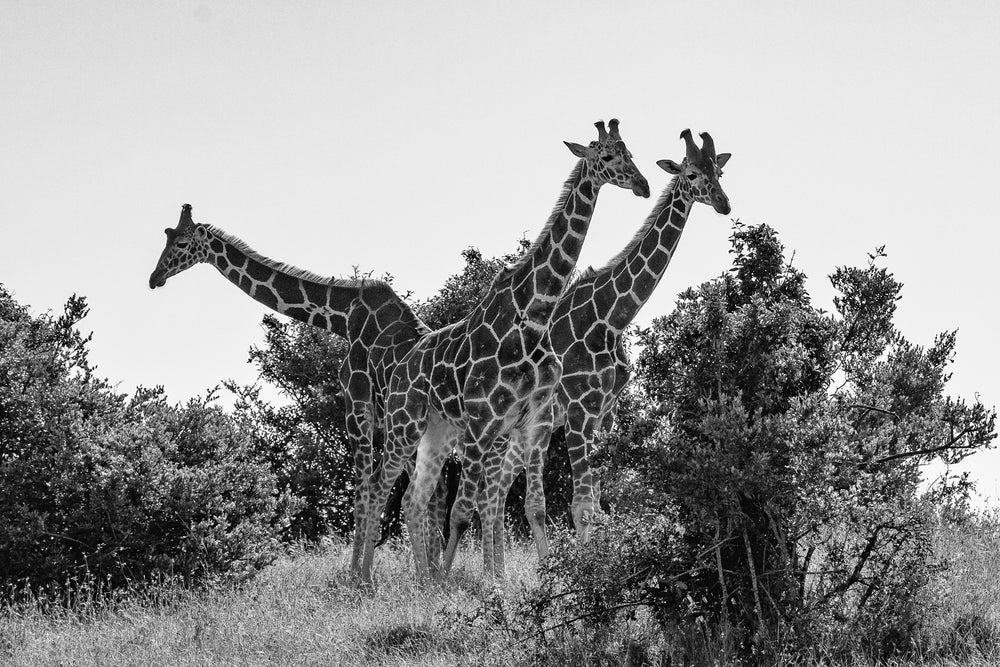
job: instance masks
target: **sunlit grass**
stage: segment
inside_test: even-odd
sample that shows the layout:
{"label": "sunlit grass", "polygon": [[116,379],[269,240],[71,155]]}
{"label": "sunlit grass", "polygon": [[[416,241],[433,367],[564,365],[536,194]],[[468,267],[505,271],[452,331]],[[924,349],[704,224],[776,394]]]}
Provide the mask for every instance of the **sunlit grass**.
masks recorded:
{"label": "sunlit grass", "polygon": [[[618,624],[596,644],[551,632],[545,645],[503,630],[496,621],[485,621],[490,609],[515,609],[518,595],[537,581],[535,549],[524,543],[508,547],[508,584],[501,589],[482,584],[480,557],[472,541],[468,541],[448,582],[417,586],[407,548],[395,543],[378,550],[375,586],[363,586],[348,575],[349,546],[333,543],[321,549],[292,551],[247,584],[194,591],[175,585],[136,591],[104,604],[81,601],[65,609],[35,599],[0,610],[0,665],[497,665],[538,663],[563,665],[658,664],[672,641],[645,615]],[[970,665],[977,667],[1000,664],[1000,648],[983,644],[996,640],[1000,620],[1000,530],[996,522],[985,522],[960,529],[941,529],[936,540],[939,552],[950,564],[925,591],[926,612],[920,632],[922,663],[891,662],[887,664]],[[709,636],[700,654],[709,656],[727,653]],[[857,657],[854,665],[870,664]],[[704,664],[732,664],[724,660]]]}
{"label": "sunlit grass", "polygon": [[[365,587],[348,575],[349,548],[333,544],[319,551],[294,553],[280,560],[244,587],[220,587],[206,591],[146,591],[100,608],[88,605],[54,614],[27,603],[0,613],[0,665],[200,665],[213,664],[368,665],[373,664],[452,665],[462,661],[478,662],[491,651],[490,641],[467,628],[463,632],[444,626],[453,612],[474,613],[484,594],[478,555],[467,548],[447,584],[415,585],[408,551],[397,545],[388,545],[378,553],[375,587]],[[509,553],[510,591],[532,580],[536,560],[527,547],[513,547]]]}

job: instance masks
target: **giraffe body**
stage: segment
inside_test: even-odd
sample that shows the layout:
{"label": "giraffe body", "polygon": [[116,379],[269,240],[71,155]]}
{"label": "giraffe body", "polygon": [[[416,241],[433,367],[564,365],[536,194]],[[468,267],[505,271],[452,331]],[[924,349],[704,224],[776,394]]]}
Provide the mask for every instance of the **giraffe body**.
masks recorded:
{"label": "giraffe body", "polygon": [[[452,508],[449,541],[445,556],[445,570],[451,566],[457,545],[471,519],[476,490],[483,473],[483,456],[501,436],[529,438],[547,437],[551,431],[553,398],[560,374],[560,364],[549,339],[548,328],[556,302],[574,268],[587,231],[600,186],[610,182],[648,197],[648,185],[636,168],[617,130],[617,121],[612,121],[609,134],[599,122],[600,139],[588,147],[566,144],[581,158],[564,187],[562,197],[538,239],[515,264],[500,271],[480,303],[462,320],[423,337],[391,374],[386,410],[386,440],[381,467],[371,476],[364,493],[369,502],[362,573],[370,578],[376,525],[370,520],[384,503],[387,493],[407,462],[416,457],[411,493],[406,510],[418,579],[430,574],[426,553],[429,533],[426,508],[454,434],[462,433],[463,469],[458,498]],[[544,540],[544,495],[540,486],[529,489],[526,510],[537,539]],[[494,575],[494,548],[502,549],[502,542],[495,544],[492,530],[483,530],[484,565],[488,577]],[[492,514],[483,517],[483,526],[494,525]]]}
{"label": "giraffe body", "polygon": [[[563,368],[556,396],[554,426],[564,425],[574,485],[572,514],[579,538],[586,541],[596,506],[595,482],[590,462],[596,432],[610,427],[618,397],[629,380],[629,366],[622,339],[624,331],[654,291],[672,259],[694,202],[710,204],[718,213],[729,214],[729,201],[718,181],[730,154],[717,155],[710,135],[702,133],[703,147],[697,149],[688,130],[681,134],[687,145],[687,158],[680,165],[664,159],[657,164],[674,175],[653,210],[628,246],[600,270],[587,269],[564,293],[557,304],[550,329],[551,342]],[[500,483],[480,498],[480,506],[502,507],[512,482],[523,467],[529,480],[543,473],[533,462],[544,459],[549,440],[512,441],[506,451],[494,449],[486,477],[499,476]]]}

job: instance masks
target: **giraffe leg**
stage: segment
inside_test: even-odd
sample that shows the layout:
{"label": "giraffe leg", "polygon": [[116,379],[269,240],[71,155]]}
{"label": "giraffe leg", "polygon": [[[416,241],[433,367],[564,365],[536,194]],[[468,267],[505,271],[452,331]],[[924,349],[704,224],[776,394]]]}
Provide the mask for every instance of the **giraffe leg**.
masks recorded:
{"label": "giraffe leg", "polygon": [[[505,516],[504,500],[514,477],[505,486],[503,473],[509,465],[520,465],[520,439],[516,437],[502,438],[497,441],[486,457],[484,468],[484,476],[481,483],[478,504],[483,531],[491,531],[492,535],[491,541],[492,561],[489,553],[484,550],[484,572],[493,572],[498,580],[502,581],[505,577],[505,546],[504,542]],[[508,464],[508,459],[516,459],[518,464]]]}
{"label": "giraffe leg", "polygon": [[450,451],[450,441],[447,437],[449,427],[441,417],[433,416],[428,421],[427,428],[418,445],[413,474],[411,478],[406,509],[406,520],[411,539],[417,573],[418,581],[425,581],[432,575],[436,577],[439,571],[438,556],[440,549],[440,539],[437,527],[432,521],[429,506],[440,484],[442,466]]}
{"label": "giraffe leg", "polygon": [[444,574],[442,567],[441,558],[444,545],[444,534],[448,512],[448,497],[449,487],[446,466],[448,457],[460,443],[462,435],[460,431],[451,428],[448,429],[446,453],[442,466],[438,473],[438,483],[430,504],[428,513],[429,525],[428,529],[431,539],[428,550],[428,557],[433,575],[438,578]]}
{"label": "giraffe leg", "polygon": [[487,498],[486,503],[492,515],[493,535],[493,569],[498,579],[503,580],[506,576],[504,533],[507,526],[506,517],[506,507],[507,495],[518,474],[524,466],[524,439],[516,432],[511,435],[507,447],[501,446],[495,447],[491,453],[491,463],[488,467],[485,480],[487,485],[485,494]]}
{"label": "giraffe leg", "polygon": [[363,490],[366,507],[363,524],[357,527],[357,531],[362,537],[362,555],[360,573],[363,580],[371,584],[372,579],[372,569],[375,546],[378,538],[380,508],[383,508],[393,485],[403,469],[403,459],[383,455],[382,462],[380,466],[372,472],[364,486]]}
{"label": "giraffe leg", "polygon": [[409,503],[406,509],[406,520],[411,540],[418,581],[426,581],[431,576],[430,555],[430,542],[437,537],[431,533],[428,512],[428,504],[437,487],[441,468],[448,453],[446,448],[438,446],[442,429],[435,428],[436,424],[432,424],[422,438],[418,449],[416,463],[410,485],[412,492],[409,496]]}
{"label": "giraffe leg", "polygon": [[411,462],[416,454],[417,446],[426,429],[426,405],[417,402],[411,409],[411,413],[407,420],[403,420],[388,433],[384,447],[381,466],[369,476],[365,489],[366,508],[365,513],[363,552],[361,571],[363,580],[370,582],[374,552],[380,525],[379,517],[386,504],[387,499],[396,480],[406,465]]}
{"label": "giraffe leg", "polygon": [[[453,564],[458,545],[462,537],[470,525],[479,489],[479,485],[484,473],[484,448],[491,446],[497,435],[501,424],[494,420],[478,419],[472,416],[466,432],[462,473],[457,496],[451,510],[449,540],[445,551],[444,564],[444,572],[449,572]],[[492,555],[493,534],[491,530],[483,530],[484,551],[488,547]],[[471,413],[469,402],[466,409]]]}
{"label": "giraffe leg", "polygon": [[526,472],[525,514],[531,529],[539,559],[544,559],[548,556],[549,548],[546,530],[546,508],[543,484],[544,472],[544,464],[552,432],[552,407],[547,407],[537,422],[533,424],[525,435],[527,443],[523,458],[523,462]]}
{"label": "giraffe leg", "polygon": [[351,571],[357,574],[363,550],[362,528],[365,524],[365,515],[366,505],[362,489],[366,479],[370,476],[372,469],[372,456],[373,424],[370,400],[359,400],[355,398],[357,391],[364,391],[364,387],[358,387],[351,385],[345,393],[345,423],[348,440],[354,452],[355,483],[354,502],[354,540],[351,561]]}
{"label": "giraffe leg", "polygon": [[592,469],[589,458],[590,451],[597,420],[578,404],[573,404],[567,408],[565,435],[573,478],[574,492],[571,510],[578,539],[581,543],[588,541],[595,511],[594,483]]}

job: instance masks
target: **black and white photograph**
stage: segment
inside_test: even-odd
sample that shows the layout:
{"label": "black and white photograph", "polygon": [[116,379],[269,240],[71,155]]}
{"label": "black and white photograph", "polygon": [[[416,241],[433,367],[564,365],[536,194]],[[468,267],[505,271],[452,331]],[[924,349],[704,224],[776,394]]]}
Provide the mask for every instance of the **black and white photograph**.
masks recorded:
{"label": "black and white photograph", "polygon": [[982,667],[1000,665],[1000,454],[997,443],[1000,235],[1000,5],[995,2],[683,2],[213,1],[0,0],[0,666],[161,666]]}

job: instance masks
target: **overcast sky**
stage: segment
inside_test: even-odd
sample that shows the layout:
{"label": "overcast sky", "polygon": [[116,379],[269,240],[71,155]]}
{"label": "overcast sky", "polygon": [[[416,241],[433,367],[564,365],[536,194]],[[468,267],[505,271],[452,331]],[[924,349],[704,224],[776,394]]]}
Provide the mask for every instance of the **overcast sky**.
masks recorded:
{"label": "overcast sky", "polygon": [[[589,142],[597,119],[621,118],[621,133],[655,192],[648,201],[613,187],[603,189],[580,264],[601,265],[627,243],[669,178],[654,161],[683,158],[682,128],[712,132],[719,152],[732,152],[723,182],[738,219],[775,227],[820,305],[831,307],[828,275],[837,265],[865,263],[867,251],[885,243],[889,266],[905,285],[897,325],[911,340],[928,345],[939,330],[959,328],[958,355],[949,393],[995,405],[1000,399],[1000,366],[996,353],[997,184],[1000,178],[1000,5],[995,2],[719,3],[634,2],[456,3],[262,2],[76,3],[0,1],[0,282],[34,312],[57,311],[72,292],[86,295],[93,310],[83,326],[94,331],[93,361],[122,390],[163,383],[174,400],[186,399],[227,378],[252,382],[247,349],[261,342],[263,309],[206,266],[195,267],[152,292],[146,282],[183,203],[193,204],[195,219],[229,230],[266,256],[326,275],[350,275],[352,267],[394,274],[398,287],[425,299],[462,266],[461,249],[474,245],[488,255],[510,251],[521,235],[535,239],[575,161],[561,141]],[[729,220],[700,205],[694,209],[675,260],[639,322],[670,311],[677,293],[729,268]],[[969,461],[983,493],[997,495],[1000,455],[992,451]]]}

